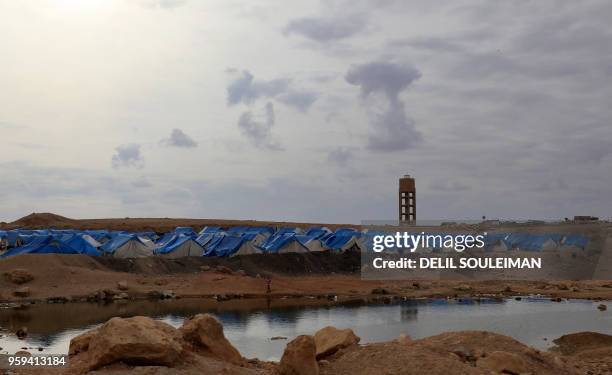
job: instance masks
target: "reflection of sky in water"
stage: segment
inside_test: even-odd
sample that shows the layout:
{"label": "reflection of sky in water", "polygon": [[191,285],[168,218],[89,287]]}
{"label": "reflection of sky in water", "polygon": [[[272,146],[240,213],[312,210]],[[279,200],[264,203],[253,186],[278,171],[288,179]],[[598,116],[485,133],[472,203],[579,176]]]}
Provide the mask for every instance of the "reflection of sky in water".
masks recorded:
{"label": "reflection of sky in water", "polygon": [[[508,335],[526,344],[543,349],[552,344],[552,339],[568,333],[582,331],[596,331],[612,334],[612,315],[608,312],[599,312],[596,307],[598,303],[587,301],[567,301],[556,303],[547,300],[529,298],[521,301],[509,300],[503,303],[459,303],[455,301],[405,302],[398,305],[356,306],[347,307],[288,308],[254,311],[225,311],[214,313],[224,324],[225,334],[245,357],[275,360],[279,359],[287,342],[296,336],[303,334],[312,334],[317,330],[329,325],[341,328],[352,328],[362,339],[362,343],[390,340],[403,333],[417,339],[448,331],[471,330],[488,330]],[[4,332],[0,340],[1,351],[11,353],[25,347],[37,348],[42,345],[45,353],[65,353],[72,337],[96,325],[75,330],[71,329],[49,335],[30,335],[24,342]],[[182,324],[184,315],[175,314],[157,317],[176,327]],[[288,340],[269,340],[276,336],[288,337]]]}

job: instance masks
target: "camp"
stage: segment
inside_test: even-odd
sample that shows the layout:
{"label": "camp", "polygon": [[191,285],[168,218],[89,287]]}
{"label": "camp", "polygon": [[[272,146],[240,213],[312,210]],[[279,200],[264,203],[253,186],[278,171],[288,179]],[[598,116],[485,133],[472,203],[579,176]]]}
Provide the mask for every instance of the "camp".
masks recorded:
{"label": "camp", "polygon": [[101,249],[103,252],[117,258],[134,258],[145,257],[153,255],[153,250],[144,243],[138,236],[134,235],[119,234],[103,245]]}

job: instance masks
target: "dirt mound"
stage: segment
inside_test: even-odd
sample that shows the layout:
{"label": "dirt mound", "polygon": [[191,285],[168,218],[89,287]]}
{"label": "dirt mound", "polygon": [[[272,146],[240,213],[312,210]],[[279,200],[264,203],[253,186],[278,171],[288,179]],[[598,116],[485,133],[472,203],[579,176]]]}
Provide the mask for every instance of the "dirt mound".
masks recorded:
{"label": "dirt mound", "polygon": [[398,341],[362,346],[353,346],[332,356],[328,365],[321,367],[321,374],[364,374],[384,373],[389,375],[450,374],[484,374],[497,373],[516,374],[523,373],[559,375],[564,374],[576,374],[574,370],[560,359],[549,353],[543,353],[524,345],[509,337],[488,332],[465,331],[448,333],[406,343]]}
{"label": "dirt mound", "polygon": [[568,334],[558,338],[553,341],[557,346],[553,347],[550,351],[558,352],[567,355],[573,355],[587,351],[598,349],[612,349],[612,336],[594,332],[580,332],[578,333]]}
{"label": "dirt mound", "polygon": [[20,228],[37,228],[41,229],[54,228],[58,228],[73,225],[78,221],[66,217],[51,213],[32,213],[13,222],[9,224],[11,227]]}

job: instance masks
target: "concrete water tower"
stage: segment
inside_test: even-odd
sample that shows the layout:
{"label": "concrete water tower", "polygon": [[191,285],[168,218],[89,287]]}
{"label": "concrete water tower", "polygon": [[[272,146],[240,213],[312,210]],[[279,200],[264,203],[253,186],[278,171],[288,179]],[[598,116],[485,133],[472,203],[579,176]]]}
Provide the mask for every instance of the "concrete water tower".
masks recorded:
{"label": "concrete water tower", "polygon": [[400,223],[414,223],[416,220],[416,198],[415,179],[409,175],[405,175],[399,179],[399,219]]}

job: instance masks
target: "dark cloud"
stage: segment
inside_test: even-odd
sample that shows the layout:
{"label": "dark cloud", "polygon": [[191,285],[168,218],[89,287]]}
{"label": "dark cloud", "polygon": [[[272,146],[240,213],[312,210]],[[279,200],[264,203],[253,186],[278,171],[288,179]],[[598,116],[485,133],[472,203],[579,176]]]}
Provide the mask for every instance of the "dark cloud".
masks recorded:
{"label": "dark cloud", "polygon": [[311,91],[292,87],[292,80],[287,78],[280,78],[269,80],[255,80],[253,75],[249,71],[245,70],[227,86],[227,97],[228,105],[235,105],[241,103],[248,105],[254,103],[258,98],[271,99],[275,98],[284,104],[295,108],[301,111],[307,111],[310,107],[318,98],[318,94]]}
{"label": "dark cloud", "polygon": [[172,130],[169,138],[162,140],[162,144],[172,147],[193,148],[198,146],[198,143],[194,140],[188,135],[184,133],[181,129],[176,128]]}
{"label": "dark cloud", "polygon": [[367,26],[367,18],[363,15],[357,13],[352,15],[344,15],[336,17],[306,17],[294,19],[289,22],[284,29],[284,35],[297,34],[314,41],[319,42],[326,42],[344,39],[351,37],[365,30]]}
{"label": "dark cloud", "polygon": [[121,145],[115,148],[116,153],[112,158],[112,168],[131,167],[142,168],[144,165],[144,159],[141,154],[140,145],[138,144],[124,144],[126,145]]}
{"label": "dark cloud", "polygon": [[370,107],[370,121],[371,125],[369,141],[369,147],[374,150],[381,151],[396,151],[410,148],[422,140],[421,134],[416,130],[414,121],[406,115],[405,107],[399,96],[408,86],[421,77],[420,73],[415,67],[386,62],[372,62],[364,64],[351,66],[345,77],[348,83],[360,87],[362,99],[366,99],[373,94],[383,94],[387,101],[385,109],[379,110]]}
{"label": "dark cloud", "polygon": [[282,149],[279,144],[272,140],[271,130],[275,123],[275,116],[274,107],[271,102],[267,102],[265,106],[265,112],[263,121],[256,119],[252,111],[247,111],[243,112],[238,121],[238,126],[247,139],[253,143],[256,147],[265,149],[276,150],[280,150]]}

